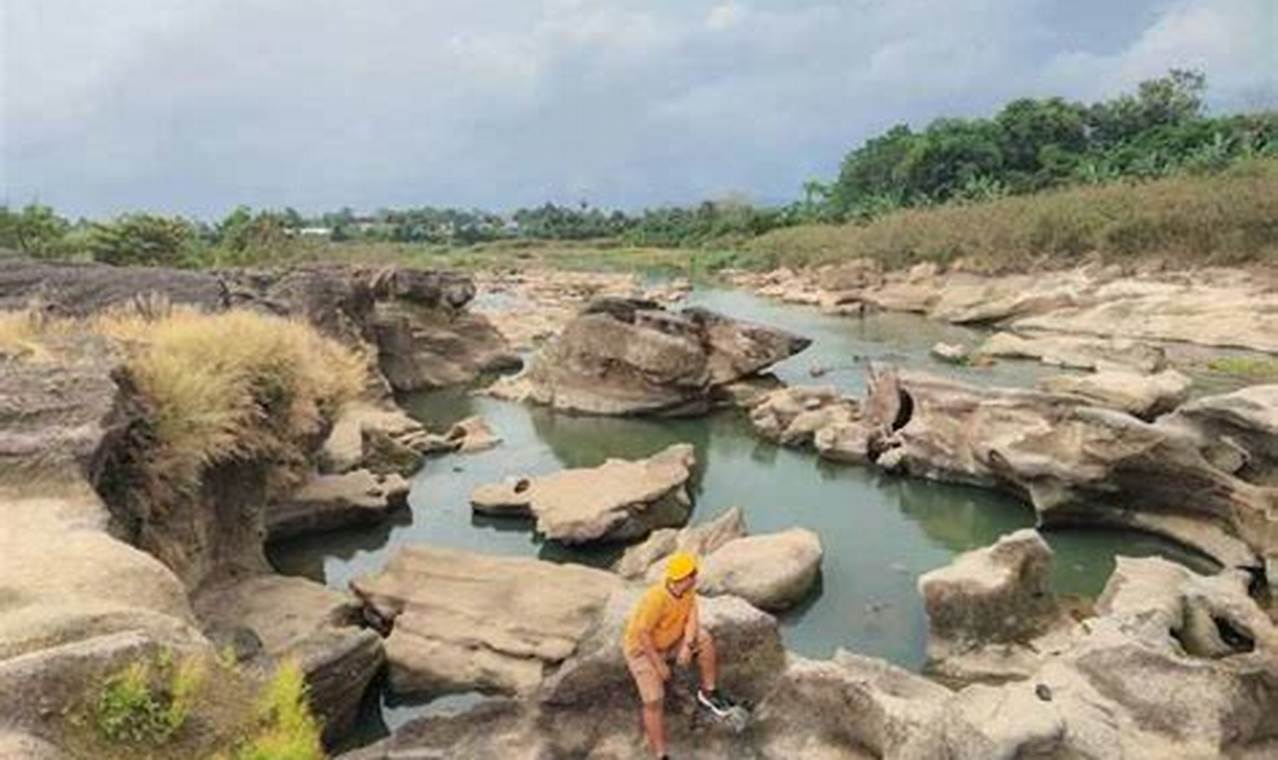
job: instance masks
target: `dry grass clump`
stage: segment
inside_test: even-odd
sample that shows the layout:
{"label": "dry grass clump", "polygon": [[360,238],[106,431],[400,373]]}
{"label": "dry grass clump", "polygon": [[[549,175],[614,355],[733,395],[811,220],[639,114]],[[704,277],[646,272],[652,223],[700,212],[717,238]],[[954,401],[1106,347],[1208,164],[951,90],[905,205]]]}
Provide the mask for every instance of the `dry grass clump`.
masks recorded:
{"label": "dry grass clump", "polygon": [[130,375],[151,407],[148,419],[156,445],[150,453],[148,468],[171,484],[187,486],[196,484],[203,469],[232,458],[282,458],[300,442],[316,436],[344,401],[356,395],[363,386],[366,365],[363,358],[304,323],[247,311],[210,314],[176,307],[158,319],[133,310],[108,314],[94,319],[91,330],[120,341],[128,348]]}
{"label": "dry grass clump", "polygon": [[864,224],[805,225],[767,233],[746,246],[772,266],[828,263],[855,257],[871,257],[894,269],[922,261],[948,262],[962,258],[975,268],[998,271],[1073,264],[1085,254],[1096,252],[1109,262],[1123,263],[1156,257],[1177,264],[1238,264],[1278,259],[1278,160],[1258,159],[1212,175],[1184,174],[1145,183],[1118,183],[1006,198],[987,202],[901,210]]}
{"label": "dry grass clump", "polygon": [[52,336],[80,332],[96,334],[118,341],[126,350],[128,371],[147,408],[148,445],[143,465],[155,478],[179,490],[195,487],[206,467],[235,458],[261,458],[272,461],[294,460],[300,443],[317,437],[342,403],[362,389],[367,366],[363,357],[304,323],[245,310],[212,314],[152,301],[136,304],[83,321],[47,319],[34,312],[0,312],[0,355],[11,354],[24,361],[52,358],[49,348]]}

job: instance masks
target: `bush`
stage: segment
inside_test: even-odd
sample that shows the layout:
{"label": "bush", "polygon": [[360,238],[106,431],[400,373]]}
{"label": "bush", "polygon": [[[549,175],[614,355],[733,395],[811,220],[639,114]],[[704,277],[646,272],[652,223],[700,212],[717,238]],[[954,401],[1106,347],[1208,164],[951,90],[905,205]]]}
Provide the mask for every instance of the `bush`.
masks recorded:
{"label": "bush", "polygon": [[193,700],[204,679],[205,671],[197,660],[185,660],[174,666],[170,655],[162,654],[155,662],[139,661],[108,678],[98,696],[95,711],[96,724],[102,735],[110,741],[147,745],[162,745],[168,743],[183,728],[192,709]]}
{"label": "bush", "polygon": [[868,222],[837,225],[805,225],[774,231],[747,243],[747,250],[777,265],[804,265],[870,256],[889,267],[907,266],[920,261],[947,262],[961,257],[977,268],[996,270],[1023,270],[1044,264],[1071,265],[1094,251],[1113,263],[1152,257],[1176,259],[1185,264],[1230,264],[1270,261],[1278,254],[1278,160],[1255,158],[1213,175],[1182,174],[1154,181],[1080,187],[973,203],[898,210]]}
{"label": "bush", "polygon": [[260,697],[256,712],[258,724],[254,735],[234,753],[235,760],[321,760],[324,756],[319,722],[314,718],[306,703],[306,687],[302,672],[296,663],[288,662],[280,666]]}

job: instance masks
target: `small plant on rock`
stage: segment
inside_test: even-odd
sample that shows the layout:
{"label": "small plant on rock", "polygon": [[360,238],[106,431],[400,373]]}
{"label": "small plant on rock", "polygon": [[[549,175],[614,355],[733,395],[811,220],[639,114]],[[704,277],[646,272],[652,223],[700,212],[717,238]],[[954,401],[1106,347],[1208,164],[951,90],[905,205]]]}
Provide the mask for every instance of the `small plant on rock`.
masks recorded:
{"label": "small plant on rock", "polygon": [[190,713],[195,696],[204,680],[204,669],[196,660],[185,660],[175,665],[170,654],[165,653],[156,658],[155,664],[145,660],[132,663],[122,671],[108,677],[98,695],[94,708],[97,728],[106,738],[114,742],[153,745],[165,745],[183,728]]}

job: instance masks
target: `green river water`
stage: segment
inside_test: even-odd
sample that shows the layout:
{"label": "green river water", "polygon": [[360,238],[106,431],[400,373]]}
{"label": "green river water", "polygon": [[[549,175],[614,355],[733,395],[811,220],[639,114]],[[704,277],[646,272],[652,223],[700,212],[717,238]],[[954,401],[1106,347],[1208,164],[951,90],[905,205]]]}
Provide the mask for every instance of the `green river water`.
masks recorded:
{"label": "green river water", "polygon": [[[482,415],[505,442],[489,452],[431,458],[414,478],[409,505],[391,524],[300,539],[271,549],[272,559],[281,572],[304,575],[342,589],[356,575],[377,572],[399,545],[422,542],[492,553],[523,555],[601,565],[618,556],[620,547],[572,549],[541,541],[526,520],[482,518],[472,515],[467,498],[473,487],[517,474],[539,474],[567,467],[595,466],[610,457],[643,458],[677,441],[694,444],[697,456],[692,522],[710,518],[729,506],[741,506],[752,534],[803,526],[819,533],[824,551],[820,585],[802,605],[780,617],[786,647],[808,656],[827,657],[839,646],[916,669],[924,663],[927,626],[916,584],[919,574],[948,563],[958,553],[989,544],[1005,533],[1033,525],[1033,509],[1013,498],[982,489],[888,476],[871,468],[823,462],[810,452],[780,448],[756,438],[741,413],[724,412],[698,419],[654,420],[576,416],[448,390],[401,399],[407,409],[435,430],[472,414]],[[832,384],[859,395],[864,389],[864,361],[874,360],[958,376],[982,384],[1029,385],[1040,374],[1061,371],[1029,362],[1004,362],[982,369],[942,365],[927,355],[938,339],[975,345],[982,332],[930,322],[916,315],[884,312],[857,319],[827,316],[812,308],[781,305],[739,291],[706,289],[693,292],[689,302],[733,316],[789,329],[813,339],[811,348],[774,368],[785,382]],[[1138,533],[1107,530],[1068,530],[1045,534],[1056,553],[1054,579],[1057,591],[1094,597],[1114,567],[1114,556],[1160,554],[1206,571],[1211,562],[1158,538]],[[431,706],[387,703],[373,719],[394,727],[410,717],[451,703],[448,699]],[[817,380],[808,375],[812,364],[836,368]]]}

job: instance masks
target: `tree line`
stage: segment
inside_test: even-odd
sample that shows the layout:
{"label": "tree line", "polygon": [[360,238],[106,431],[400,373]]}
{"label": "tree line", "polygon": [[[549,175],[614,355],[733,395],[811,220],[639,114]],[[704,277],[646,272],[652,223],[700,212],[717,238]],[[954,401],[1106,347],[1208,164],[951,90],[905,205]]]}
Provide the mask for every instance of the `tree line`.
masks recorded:
{"label": "tree line", "polygon": [[132,212],[107,221],[69,220],[37,202],[16,210],[0,206],[0,245],[40,256],[88,255],[109,263],[161,263],[183,266],[251,264],[289,258],[307,240],[412,243],[460,246],[500,240],[615,240],[634,245],[674,247],[734,244],[778,228],[813,222],[865,222],[900,208],[983,201],[1074,185],[1155,178],[1179,172],[1210,172],[1251,157],[1278,156],[1278,111],[1211,117],[1204,113],[1205,76],[1198,71],[1172,70],[1166,76],[1140,83],[1134,92],[1089,105],[1058,98],[1021,98],[1008,103],[990,118],[939,118],[919,131],[900,123],[848,152],[832,182],[805,182],[801,198],[783,206],[763,207],[738,199],[707,201],[694,206],[653,208],[634,213],[578,205],[545,204],[504,215],[478,209],[436,208],[381,209],[365,215],[348,208],[307,217],[294,209],[260,210],[238,207],[217,223]]}

